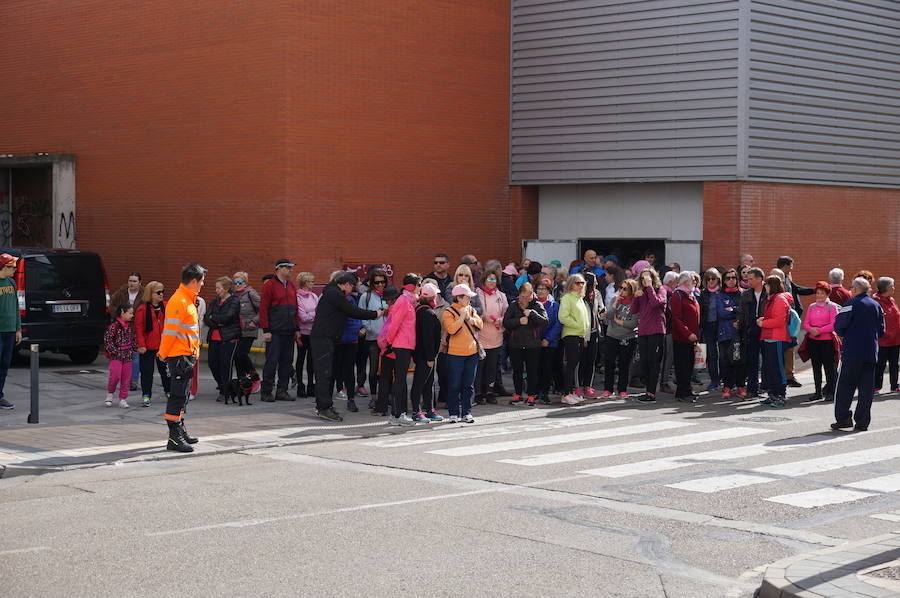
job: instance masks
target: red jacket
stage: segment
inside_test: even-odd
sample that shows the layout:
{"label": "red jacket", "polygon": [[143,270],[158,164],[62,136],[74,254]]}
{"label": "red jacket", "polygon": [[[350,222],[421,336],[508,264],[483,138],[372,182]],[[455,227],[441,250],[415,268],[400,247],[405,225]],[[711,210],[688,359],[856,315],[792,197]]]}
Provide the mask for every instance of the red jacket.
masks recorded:
{"label": "red jacket", "polygon": [[689,338],[690,334],[698,335],[700,326],[700,308],[699,303],[693,294],[687,294],[681,290],[677,290],[671,294],[670,303],[670,308],[672,319],[671,327],[672,339],[677,342],[688,343],[692,342]]}
{"label": "red jacket", "polygon": [[158,310],[154,318],[152,312],[150,319],[151,328],[149,332],[147,330],[147,311],[150,305],[146,303],[139,305],[135,313],[133,320],[134,327],[136,331],[137,343],[137,348],[145,348],[149,350],[158,350],[160,345],[165,316],[165,302],[160,302],[161,309]]}
{"label": "red jacket", "polygon": [[836,303],[840,306],[842,306],[848,302],[852,297],[849,291],[840,285],[833,285],[828,298],[833,302]]}
{"label": "red jacket", "polygon": [[791,302],[786,293],[780,293],[768,298],[765,308],[762,325],[761,340],[775,340],[787,342],[791,341],[788,329],[788,317]]}
{"label": "red jacket", "polygon": [[295,286],[289,280],[282,284],[276,277],[266,281],[261,294],[259,309],[259,316],[260,326],[265,333],[272,332],[278,334],[292,334],[300,328],[300,319],[297,304],[297,292]]}
{"label": "red jacket", "polygon": [[872,296],[881,306],[884,313],[885,329],[885,333],[879,340],[878,344],[883,347],[900,345],[900,311],[893,297],[887,297],[876,294]]}

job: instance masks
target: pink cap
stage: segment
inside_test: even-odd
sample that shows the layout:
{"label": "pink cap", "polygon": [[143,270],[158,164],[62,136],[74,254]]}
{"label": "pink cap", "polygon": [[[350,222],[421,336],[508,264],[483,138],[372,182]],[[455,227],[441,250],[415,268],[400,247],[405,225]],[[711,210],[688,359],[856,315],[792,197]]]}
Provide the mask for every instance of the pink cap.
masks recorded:
{"label": "pink cap", "polygon": [[514,263],[510,263],[503,269],[503,273],[514,276],[518,275],[518,272]]}
{"label": "pink cap", "polygon": [[476,296],[476,293],[472,292],[467,285],[463,284],[459,284],[454,286],[451,293],[453,297],[456,297],[465,295],[471,297]]}
{"label": "pink cap", "polygon": [[422,286],[421,291],[421,296],[427,298],[436,297],[439,291],[438,287],[430,283],[427,283]]}

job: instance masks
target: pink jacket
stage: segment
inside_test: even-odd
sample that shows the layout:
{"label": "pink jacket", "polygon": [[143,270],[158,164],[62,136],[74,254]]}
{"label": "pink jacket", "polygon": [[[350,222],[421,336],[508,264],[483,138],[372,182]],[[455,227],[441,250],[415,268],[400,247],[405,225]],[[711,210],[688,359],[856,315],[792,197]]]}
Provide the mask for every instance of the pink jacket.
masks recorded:
{"label": "pink jacket", "polygon": [[310,335],[316,311],[316,308],[320,297],[311,291],[301,290],[297,290],[296,294],[297,298],[298,313],[300,321],[299,331],[303,335]]}
{"label": "pink jacket", "polygon": [[477,291],[483,307],[482,319],[483,327],[478,333],[478,338],[484,349],[494,349],[503,345],[503,319],[508,306],[508,297],[498,289],[491,296],[480,287]]}
{"label": "pink jacket", "polygon": [[389,310],[390,320],[386,325],[388,329],[385,336],[386,342],[394,348],[414,350],[416,342],[416,321],[415,306],[417,302],[417,296],[409,291],[405,290]]}
{"label": "pink jacket", "polygon": [[[827,301],[821,305],[817,302],[812,303],[807,309],[805,313],[802,325],[803,329],[807,331],[809,340],[831,340],[835,321],[839,308],[836,304],[830,301]],[[812,335],[810,332],[812,328],[819,328],[819,335]]]}

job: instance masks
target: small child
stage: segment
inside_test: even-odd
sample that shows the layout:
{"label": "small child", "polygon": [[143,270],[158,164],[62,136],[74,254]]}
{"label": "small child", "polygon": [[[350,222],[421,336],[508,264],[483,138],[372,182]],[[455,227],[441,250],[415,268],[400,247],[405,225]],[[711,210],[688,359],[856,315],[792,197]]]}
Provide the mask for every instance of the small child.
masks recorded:
{"label": "small child", "polygon": [[109,378],[105,403],[106,407],[112,407],[115,389],[119,385],[119,407],[128,408],[127,398],[130,386],[132,367],[132,355],[136,350],[136,335],[131,323],[134,313],[133,307],[129,302],[118,306],[114,320],[107,329],[104,336],[105,355],[109,358]]}

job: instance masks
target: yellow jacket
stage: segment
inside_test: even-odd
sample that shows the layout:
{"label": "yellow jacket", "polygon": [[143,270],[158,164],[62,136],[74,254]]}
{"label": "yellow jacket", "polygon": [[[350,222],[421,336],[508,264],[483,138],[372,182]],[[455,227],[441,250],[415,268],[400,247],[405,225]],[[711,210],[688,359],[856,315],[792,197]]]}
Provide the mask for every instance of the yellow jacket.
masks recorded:
{"label": "yellow jacket", "polygon": [[459,322],[459,315],[463,309],[467,310],[473,321],[468,324],[474,334],[484,326],[482,320],[471,306],[464,307],[455,303],[443,311],[442,318],[442,324],[449,337],[447,354],[458,356],[469,356],[477,353],[477,346],[475,338],[469,331],[465,325]]}
{"label": "yellow jacket", "polygon": [[158,355],[163,358],[191,355],[198,359],[200,350],[200,331],[198,314],[196,306],[197,294],[181,284],[172,296],[166,306],[164,326]]}

